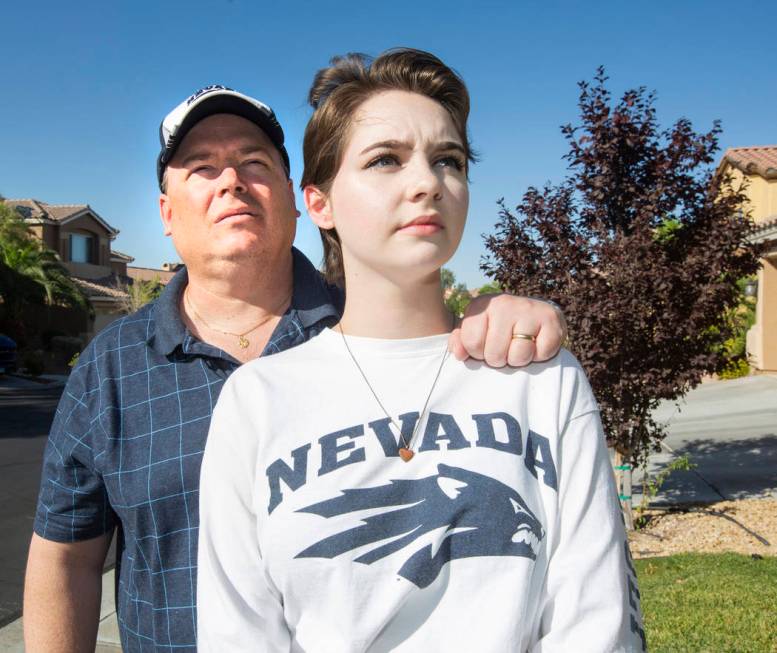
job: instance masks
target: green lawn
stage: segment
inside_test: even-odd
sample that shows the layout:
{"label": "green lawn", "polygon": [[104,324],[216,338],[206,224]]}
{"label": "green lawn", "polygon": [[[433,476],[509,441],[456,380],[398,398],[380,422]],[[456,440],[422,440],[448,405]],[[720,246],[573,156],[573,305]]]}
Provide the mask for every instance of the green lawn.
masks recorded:
{"label": "green lawn", "polygon": [[642,597],[642,606],[649,651],[656,653],[708,652],[713,653],[777,653],[777,558],[772,557],[755,560],[748,556],[736,554],[684,554],[661,558],[635,560]]}

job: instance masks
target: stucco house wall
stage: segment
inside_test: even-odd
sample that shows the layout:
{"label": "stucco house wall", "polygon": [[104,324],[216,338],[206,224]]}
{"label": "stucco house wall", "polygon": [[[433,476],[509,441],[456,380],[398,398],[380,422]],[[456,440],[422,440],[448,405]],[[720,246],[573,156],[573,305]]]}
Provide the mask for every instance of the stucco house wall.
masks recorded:
{"label": "stucco house wall", "polygon": [[777,372],[777,145],[734,148],[730,148],[725,152],[718,168],[718,172],[731,174],[735,184],[746,181],[747,209],[756,227],[750,240],[762,244],[765,248],[757,278],[756,322],[747,335],[747,350],[751,366],[758,372]]}

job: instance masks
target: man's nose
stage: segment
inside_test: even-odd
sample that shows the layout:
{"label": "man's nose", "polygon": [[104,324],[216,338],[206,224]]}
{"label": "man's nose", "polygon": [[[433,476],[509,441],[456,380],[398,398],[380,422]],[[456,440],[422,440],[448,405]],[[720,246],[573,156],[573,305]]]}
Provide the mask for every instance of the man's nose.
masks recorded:
{"label": "man's nose", "polygon": [[236,193],[242,193],[246,191],[246,185],[241,178],[237,168],[228,164],[221,172],[218,180],[219,182],[219,193],[223,195],[228,192],[235,194]]}

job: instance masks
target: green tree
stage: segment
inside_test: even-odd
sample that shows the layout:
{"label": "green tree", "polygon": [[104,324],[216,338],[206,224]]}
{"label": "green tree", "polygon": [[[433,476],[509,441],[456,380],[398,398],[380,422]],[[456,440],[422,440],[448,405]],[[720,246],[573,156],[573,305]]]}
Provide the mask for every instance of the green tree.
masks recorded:
{"label": "green tree", "polygon": [[448,309],[456,316],[461,317],[469,304],[471,300],[471,296],[465,284],[461,283],[457,283],[454,273],[450,270],[446,268],[442,268],[441,273],[441,284],[444,291],[445,303]]}
{"label": "green tree", "polygon": [[504,292],[499,283],[494,281],[490,281],[482,286],[478,289],[478,295],[500,293]]}
{"label": "green tree", "polygon": [[450,269],[446,268],[442,268],[440,272],[442,289],[452,288],[455,283],[455,275]]}
{"label": "green tree", "polygon": [[740,278],[737,283],[739,294],[739,302],[735,307],[726,312],[725,321],[732,335],[722,345],[724,358],[727,362],[724,369],[720,372],[719,376],[725,379],[746,376],[750,373],[750,366],[748,360],[746,348],[746,338],[748,330],[756,323],[756,298],[746,294],[745,289],[748,282],[753,282],[754,276]]}
{"label": "green tree", "polygon": [[121,288],[127,295],[122,304],[122,310],[128,314],[136,312],[143,306],[159,297],[164,290],[164,286],[157,275],[153,280],[136,280],[132,283],[126,285]]}

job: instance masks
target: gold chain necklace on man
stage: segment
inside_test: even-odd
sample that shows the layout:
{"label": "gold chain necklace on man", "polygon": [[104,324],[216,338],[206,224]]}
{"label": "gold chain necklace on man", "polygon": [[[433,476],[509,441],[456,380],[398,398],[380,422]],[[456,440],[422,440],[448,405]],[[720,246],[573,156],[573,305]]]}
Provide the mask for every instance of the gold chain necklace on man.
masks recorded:
{"label": "gold chain necklace on man", "polygon": [[[414,456],[414,452],[411,448],[418,428],[426,412],[432,394],[440,376],[444,364],[448,357],[449,353],[446,342],[441,359],[436,375],[427,395],[424,405],[416,421],[409,439],[406,439],[403,431],[391,416],[382,403],[350,348],[342,328],[342,324],[338,324],[339,330],[348,353],[379,406],[399,434],[404,446],[398,448],[398,453],[401,459],[405,462],[409,462]],[[455,315],[453,318],[455,324]]]}
{"label": "gold chain necklace on man", "polygon": [[246,336],[267,322],[275,316],[266,316],[257,324],[248,330],[241,334],[227,331],[213,327],[199,314],[189,296],[188,289],[184,293],[184,301],[192,311],[195,317],[206,326],[210,330],[219,332],[223,334],[238,338],[238,346],[242,349],[247,349],[250,345],[250,341]]}

